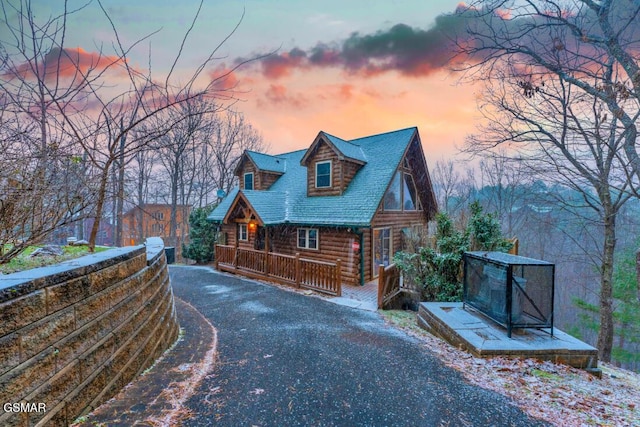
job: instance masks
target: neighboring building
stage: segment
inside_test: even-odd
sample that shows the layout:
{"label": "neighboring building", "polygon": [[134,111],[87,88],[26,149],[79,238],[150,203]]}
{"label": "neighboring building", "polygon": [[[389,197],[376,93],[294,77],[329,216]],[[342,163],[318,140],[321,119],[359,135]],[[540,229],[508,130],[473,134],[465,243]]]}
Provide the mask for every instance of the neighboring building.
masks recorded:
{"label": "neighboring building", "polygon": [[303,258],[331,262],[341,259],[341,283],[353,285],[362,284],[378,277],[378,266],[391,264],[393,254],[403,248],[403,237],[426,227],[438,210],[417,127],[346,141],[321,131],[307,150],[296,151],[275,156],[248,151],[244,153],[235,171],[239,179],[239,188],[235,188],[209,216],[210,220],[219,224],[225,244],[236,248],[292,255],[298,253]]}
{"label": "neighboring building", "polygon": [[[188,220],[191,206],[187,205],[177,205],[177,221],[176,238],[175,242],[170,242],[169,235],[171,212],[171,204],[145,204],[141,207],[137,206],[126,212],[123,216],[123,242],[121,242],[121,246],[135,245],[144,243],[147,237],[162,237],[167,246],[176,246],[176,255],[179,256],[181,251],[181,243],[186,241],[188,234]],[[139,226],[139,221],[142,221],[141,228]]]}
{"label": "neighboring building", "polygon": [[[88,241],[94,222],[94,218],[85,218],[58,228],[45,240],[49,243],[61,245],[66,245],[70,237]],[[103,218],[100,222],[95,244],[98,246],[114,246],[114,227],[111,223],[111,218]]]}

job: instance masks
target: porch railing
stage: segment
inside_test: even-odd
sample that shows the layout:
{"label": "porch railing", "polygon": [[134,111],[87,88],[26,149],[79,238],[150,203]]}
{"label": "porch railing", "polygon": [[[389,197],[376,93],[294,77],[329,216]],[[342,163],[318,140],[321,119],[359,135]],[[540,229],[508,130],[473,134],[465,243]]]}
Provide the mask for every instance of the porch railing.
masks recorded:
{"label": "porch railing", "polygon": [[402,275],[400,269],[394,264],[387,266],[379,266],[378,289],[378,308],[383,309],[398,295],[401,293],[417,294],[417,290],[403,281]]}
{"label": "porch railing", "polygon": [[382,309],[396,296],[401,292],[400,271],[398,267],[394,264],[390,264],[389,266],[380,265],[378,275],[378,309]]}
{"label": "porch railing", "polygon": [[327,294],[341,296],[341,263],[339,259],[334,263],[319,261],[303,258],[298,253],[294,256],[277,253],[238,248],[226,245],[216,245],[215,258],[215,269],[222,271],[226,271],[243,275],[254,278],[270,280],[300,288],[312,289]]}

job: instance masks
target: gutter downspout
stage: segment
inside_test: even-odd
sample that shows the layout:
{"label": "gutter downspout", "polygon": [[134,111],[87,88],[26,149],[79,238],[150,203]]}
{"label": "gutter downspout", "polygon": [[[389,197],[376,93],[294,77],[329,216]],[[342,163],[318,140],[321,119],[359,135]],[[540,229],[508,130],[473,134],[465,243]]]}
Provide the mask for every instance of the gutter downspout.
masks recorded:
{"label": "gutter downspout", "polygon": [[364,234],[360,229],[356,228],[355,230],[354,228],[354,233],[358,236],[359,240],[360,254],[360,286],[364,286],[365,283],[364,278]]}

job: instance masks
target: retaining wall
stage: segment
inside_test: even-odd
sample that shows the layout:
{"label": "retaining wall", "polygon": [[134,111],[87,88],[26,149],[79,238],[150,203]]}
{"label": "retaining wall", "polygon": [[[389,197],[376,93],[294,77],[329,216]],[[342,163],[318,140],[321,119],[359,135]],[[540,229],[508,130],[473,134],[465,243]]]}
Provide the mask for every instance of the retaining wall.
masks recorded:
{"label": "retaining wall", "polygon": [[114,249],[52,266],[35,269],[0,277],[0,426],[67,425],[79,416],[87,413],[111,397],[149,366],[176,340],[179,331],[162,239],[155,238],[147,240],[147,245]]}

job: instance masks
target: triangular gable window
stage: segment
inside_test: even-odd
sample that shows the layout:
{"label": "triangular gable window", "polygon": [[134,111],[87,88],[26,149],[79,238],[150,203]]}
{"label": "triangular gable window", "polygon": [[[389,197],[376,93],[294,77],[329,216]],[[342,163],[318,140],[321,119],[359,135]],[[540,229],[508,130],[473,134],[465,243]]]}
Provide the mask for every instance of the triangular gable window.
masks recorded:
{"label": "triangular gable window", "polygon": [[398,211],[402,210],[407,211],[414,211],[421,208],[415,184],[411,174],[407,173],[408,172],[397,171],[384,197],[383,204],[383,209],[389,211]]}
{"label": "triangular gable window", "polygon": [[397,172],[394,177],[384,197],[384,210],[401,210],[401,180],[400,178],[401,172]]}
{"label": "triangular gable window", "polygon": [[404,177],[403,198],[404,199],[403,206],[403,210],[416,210],[416,199],[417,201],[416,192],[416,188],[412,177],[410,174],[404,173]]}

